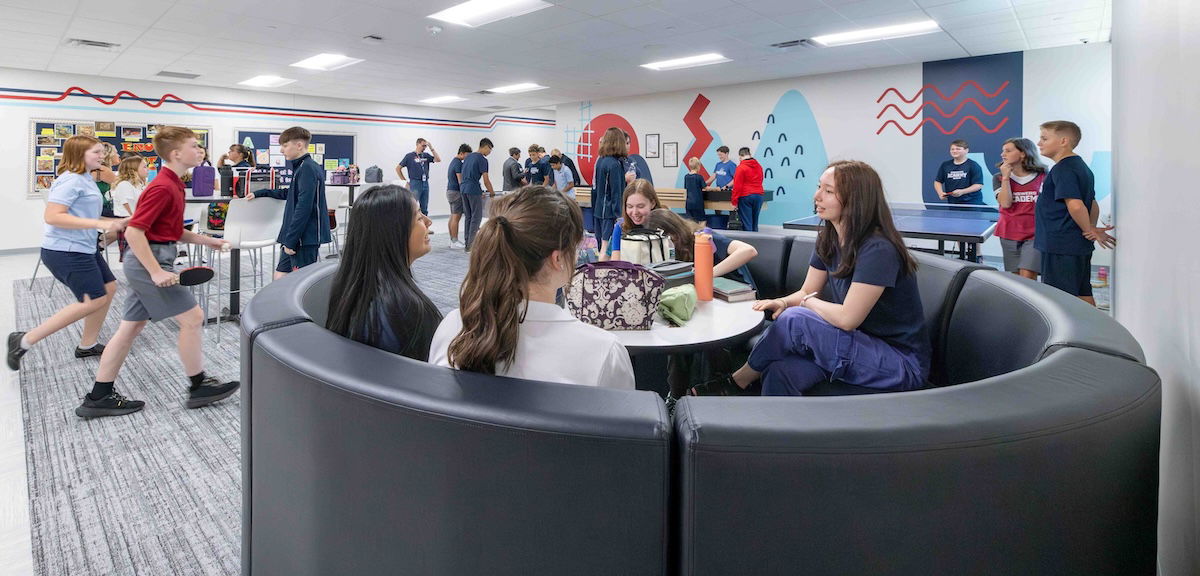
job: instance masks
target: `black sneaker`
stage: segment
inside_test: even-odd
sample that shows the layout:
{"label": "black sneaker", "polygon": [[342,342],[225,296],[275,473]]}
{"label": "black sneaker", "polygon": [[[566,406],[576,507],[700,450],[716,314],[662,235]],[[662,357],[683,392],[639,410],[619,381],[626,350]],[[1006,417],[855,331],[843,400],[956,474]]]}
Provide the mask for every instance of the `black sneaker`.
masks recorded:
{"label": "black sneaker", "polygon": [[21,348],[20,344],[22,339],[26,332],[13,332],[8,336],[7,343],[7,363],[9,368],[14,371],[18,371],[20,367],[20,361],[22,357],[28,350]]}
{"label": "black sneaker", "polygon": [[691,388],[688,393],[693,396],[739,396],[745,394],[745,390],[738,386],[734,381],[731,375],[722,375]]}
{"label": "black sneaker", "polygon": [[102,417],[127,415],[141,410],[145,403],[137,400],[129,400],[115,391],[98,400],[93,400],[85,394],[82,404],[75,409],[76,416],[87,419]]}
{"label": "black sneaker", "polygon": [[74,352],[74,356],[79,359],[93,357],[100,357],[105,349],[105,345],[97,343],[97,344],[90,348],[84,349],[77,346]]}
{"label": "black sneaker", "polygon": [[225,399],[234,393],[240,387],[240,383],[236,381],[225,383],[220,383],[215,377],[207,377],[202,381],[200,385],[193,389],[189,389],[189,397],[186,403],[186,408],[190,409],[197,408]]}

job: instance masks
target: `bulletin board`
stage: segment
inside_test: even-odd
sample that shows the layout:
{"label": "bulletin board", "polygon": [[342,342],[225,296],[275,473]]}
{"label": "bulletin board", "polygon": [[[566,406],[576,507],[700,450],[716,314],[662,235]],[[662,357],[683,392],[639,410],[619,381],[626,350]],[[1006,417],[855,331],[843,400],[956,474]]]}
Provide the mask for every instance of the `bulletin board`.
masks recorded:
{"label": "bulletin board", "polygon": [[[285,186],[290,183],[291,175],[290,167],[280,150],[278,137],[281,131],[256,129],[238,129],[236,133],[236,142],[250,148],[255,157],[255,163],[260,167],[269,166],[275,169],[276,177],[276,186]],[[311,156],[327,173],[335,170],[340,166],[355,164],[356,148],[356,133],[319,133],[313,132],[308,152]]]}
{"label": "bulletin board", "polygon": [[[62,147],[67,139],[75,135],[89,135],[113,145],[122,157],[127,154],[136,153],[146,158],[149,170],[153,173],[158,170],[158,157],[154,151],[152,139],[162,124],[110,121],[51,119],[33,119],[30,128],[30,156],[28,198],[40,197],[40,191],[49,189],[55,177],[58,166],[62,159]],[[208,148],[211,128],[190,126],[202,147]]]}

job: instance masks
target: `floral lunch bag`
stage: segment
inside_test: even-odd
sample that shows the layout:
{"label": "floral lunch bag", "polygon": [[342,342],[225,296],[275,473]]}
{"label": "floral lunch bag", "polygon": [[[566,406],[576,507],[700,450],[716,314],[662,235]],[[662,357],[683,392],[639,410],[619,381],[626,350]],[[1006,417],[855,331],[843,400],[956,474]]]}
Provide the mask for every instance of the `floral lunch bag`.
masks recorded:
{"label": "floral lunch bag", "polygon": [[622,261],[610,261],[585,264],[578,267],[567,292],[567,309],[584,322],[608,330],[643,330],[650,329],[665,282],[662,276],[642,266]]}

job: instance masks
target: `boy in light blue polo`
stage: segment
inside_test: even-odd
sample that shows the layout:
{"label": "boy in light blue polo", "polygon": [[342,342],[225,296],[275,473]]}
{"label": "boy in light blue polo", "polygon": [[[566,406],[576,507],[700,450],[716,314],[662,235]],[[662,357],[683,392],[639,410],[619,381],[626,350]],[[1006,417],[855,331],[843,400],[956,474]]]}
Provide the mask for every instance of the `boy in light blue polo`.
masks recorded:
{"label": "boy in light blue polo", "polygon": [[[411,191],[418,197],[421,212],[428,216],[429,186],[428,182],[429,176],[428,164],[440,162],[440,156],[428,141],[423,138],[417,138],[415,151],[406,154],[396,168],[396,173],[402,181],[407,180]],[[403,168],[407,171],[407,179],[402,170]],[[425,152],[427,147],[430,152]]]}
{"label": "boy in light blue polo", "polygon": [[574,178],[570,170],[564,165],[560,156],[551,156],[549,162],[555,188],[572,199],[575,199],[574,184]]}

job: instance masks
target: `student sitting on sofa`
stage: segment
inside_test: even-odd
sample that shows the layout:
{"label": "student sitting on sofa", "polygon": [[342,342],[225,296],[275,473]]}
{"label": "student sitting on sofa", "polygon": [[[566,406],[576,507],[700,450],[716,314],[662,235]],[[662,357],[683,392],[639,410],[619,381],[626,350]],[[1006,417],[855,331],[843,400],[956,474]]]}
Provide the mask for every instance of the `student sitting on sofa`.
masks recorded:
{"label": "student sitting on sofa", "polygon": [[461,370],[568,384],[633,389],[634,378],[630,357],[615,335],[582,322],[555,303],[558,290],[566,286],[574,273],[578,247],[584,232],[581,212],[577,204],[552,188],[532,184],[493,201],[490,216],[477,235],[470,256],[468,272],[460,290],[460,308],[447,315],[434,335],[429,362]]}
{"label": "student sitting on sofa", "polygon": [[341,296],[330,300],[327,328],[350,339],[417,360],[427,361],[433,335],[443,317],[434,304],[417,285],[411,271],[412,262],[431,251],[428,230],[431,222],[421,211],[416,196],[402,186],[389,185],[370,188],[357,196],[338,269],[333,280],[332,293]]}
{"label": "student sitting on sofa", "polygon": [[[729,377],[708,384],[709,392],[738,393],[762,377],[762,395],[800,395],[822,381],[838,380],[847,384],[886,390],[910,390],[923,387],[929,372],[931,351],[915,274],[917,266],[895,229],[878,173],[865,162],[843,161],[832,163],[822,174],[814,198],[818,216],[828,224],[821,229],[802,290],[783,298],[756,301],[753,309],[771,311],[776,319],[750,354],[746,364]],[[823,289],[830,297],[826,300],[819,296]]]}

